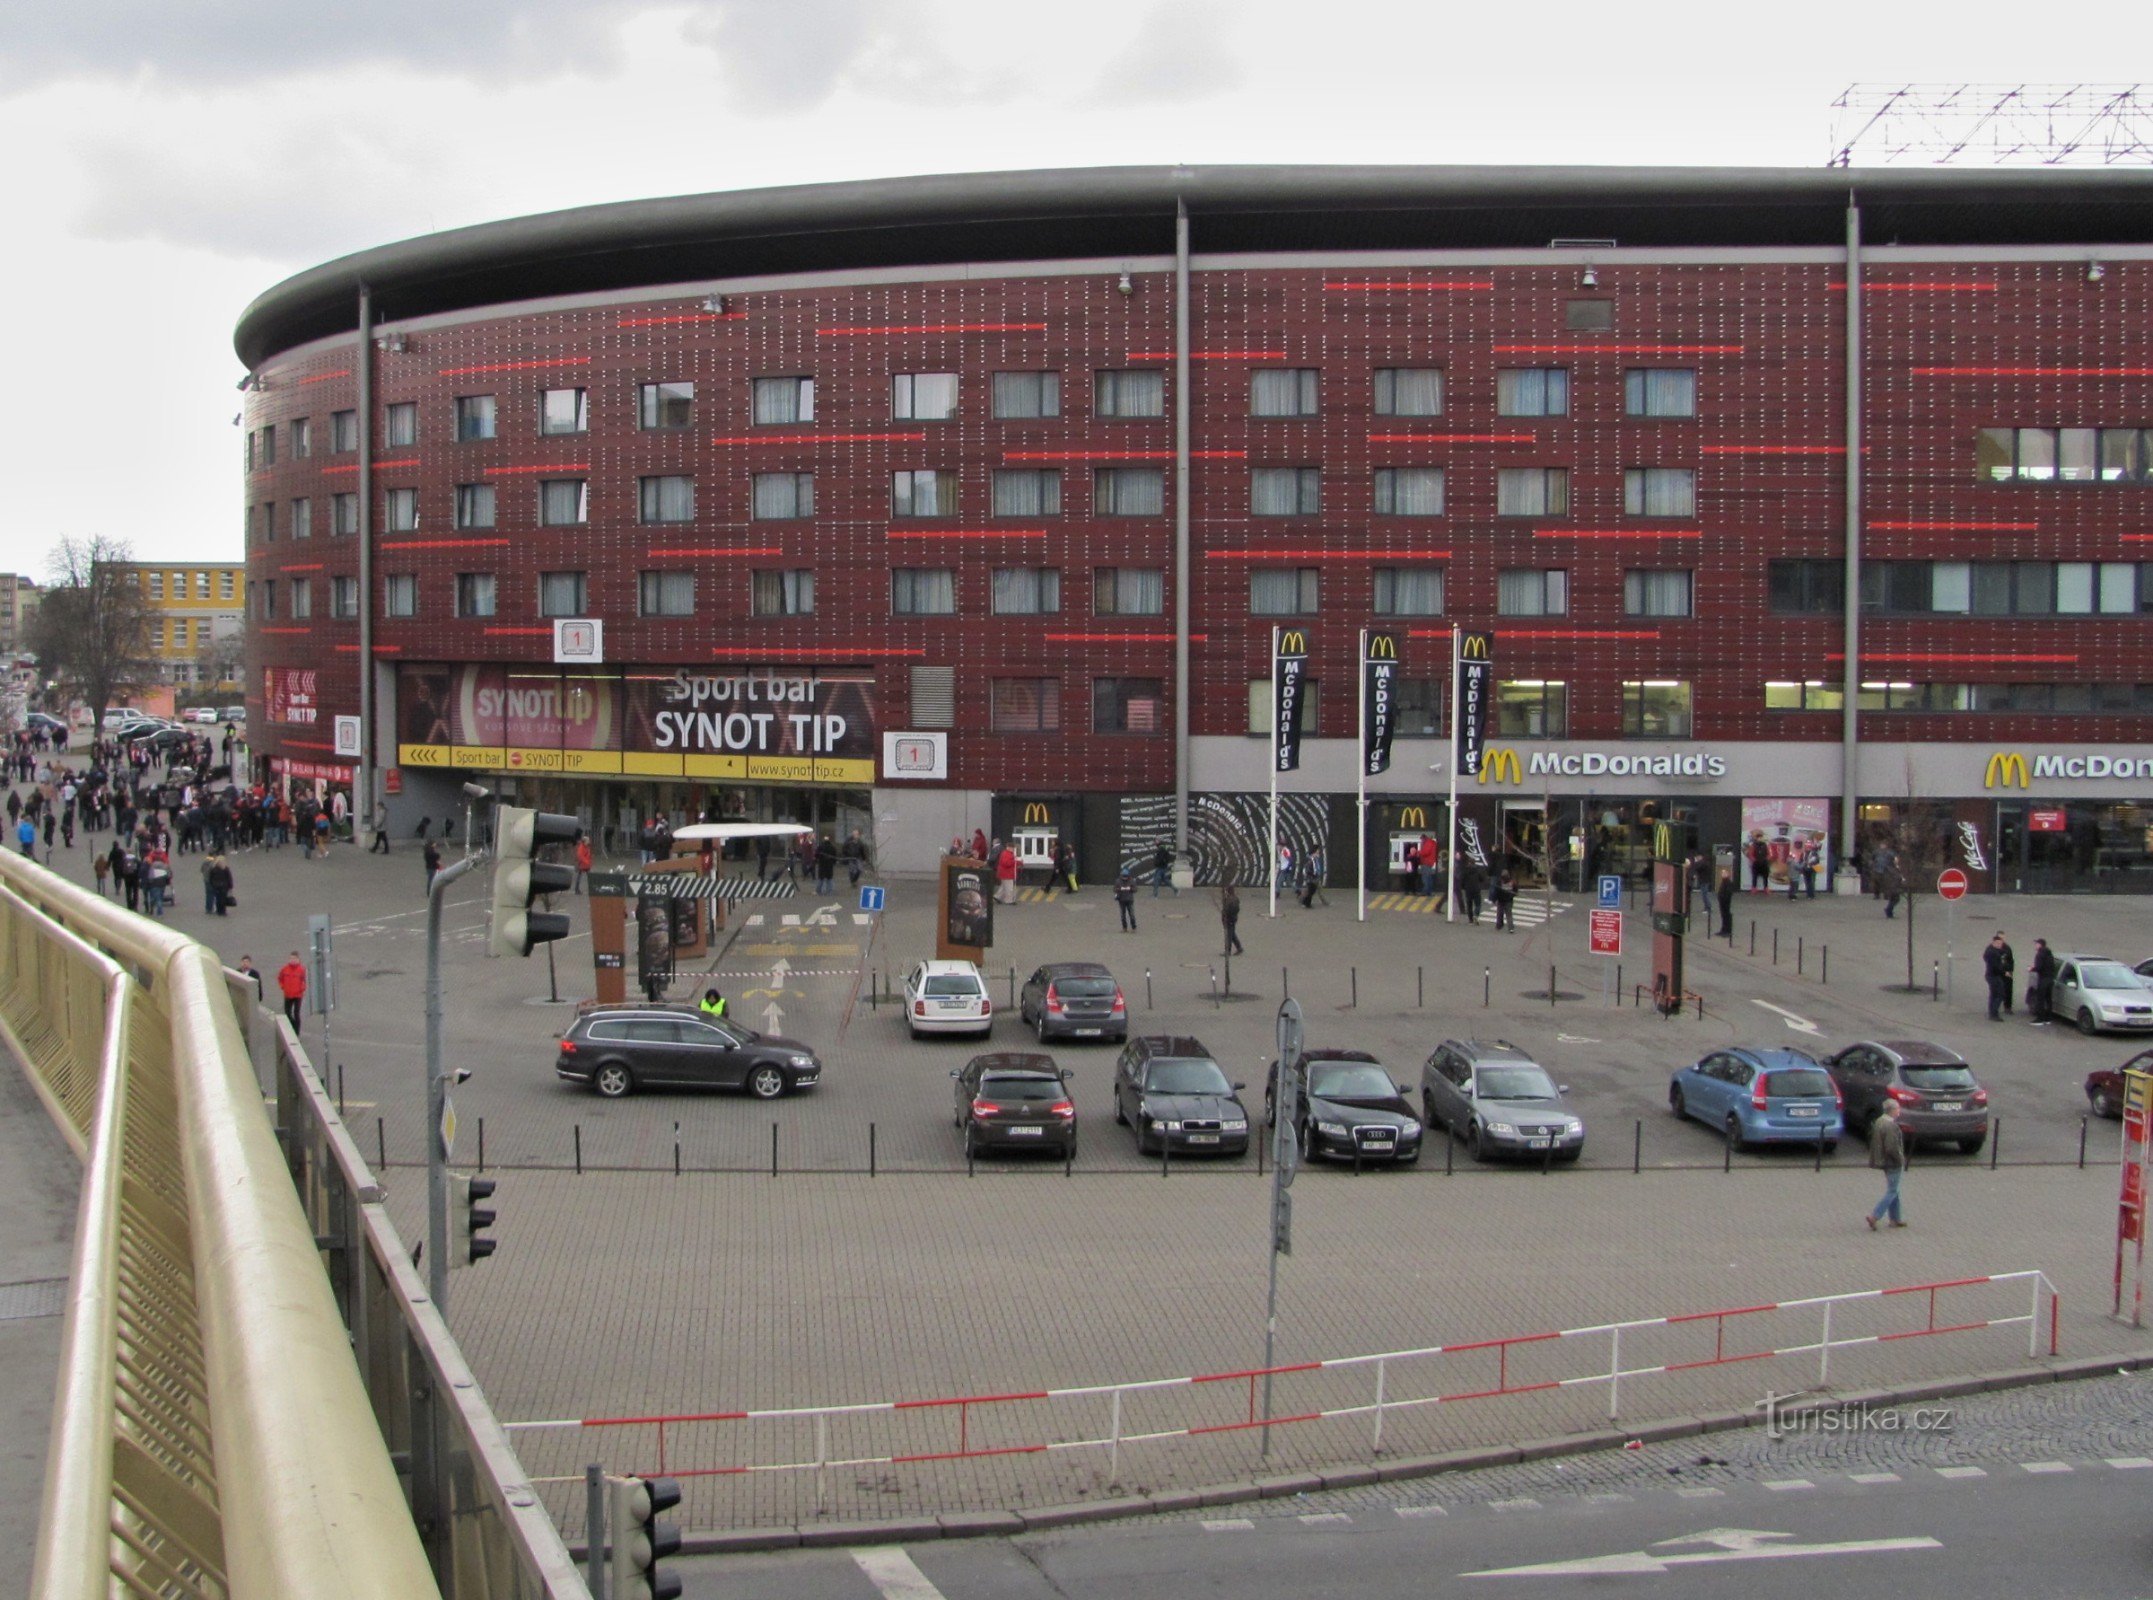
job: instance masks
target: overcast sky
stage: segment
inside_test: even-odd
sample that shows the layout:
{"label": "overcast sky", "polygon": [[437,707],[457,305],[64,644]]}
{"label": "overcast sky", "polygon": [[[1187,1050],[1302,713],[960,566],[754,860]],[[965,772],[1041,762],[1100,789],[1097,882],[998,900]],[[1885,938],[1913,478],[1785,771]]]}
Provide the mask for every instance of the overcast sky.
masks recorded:
{"label": "overcast sky", "polygon": [[595,202],[790,183],[1035,166],[1256,162],[1559,163],[1821,166],[1833,151],[1833,100],[1849,82],[2069,81],[2143,38],[2142,12],[2096,0],[2032,27],[2022,6],[1878,4],[1600,6],[1569,0],[1475,7],[1401,0],[1091,0],[1081,5],[972,0],[376,0],[362,6],[298,6],[283,0],[77,0],[8,6],[0,23],[0,193],[11,223],[0,267],[13,299],[9,369],[0,389],[0,453],[8,482],[0,567],[43,575],[46,551],[61,534],[114,533],[151,559],[239,559],[242,506],[233,323],[250,298],[291,273],[351,250],[474,222]]}

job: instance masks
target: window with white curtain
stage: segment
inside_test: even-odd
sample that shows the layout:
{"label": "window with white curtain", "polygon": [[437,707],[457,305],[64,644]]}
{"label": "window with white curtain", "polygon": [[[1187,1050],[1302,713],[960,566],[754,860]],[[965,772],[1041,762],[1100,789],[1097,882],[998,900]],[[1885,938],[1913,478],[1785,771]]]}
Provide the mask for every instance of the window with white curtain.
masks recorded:
{"label": "window with white curtain", "polygon": [[461,528],[492,528],[496,520],[496,490],[494,485],[486,483],[473,484],[459,484],[456,489],[456,527]]}
{"label": "window with white curtain", "polygon": [[297,621],[311,617],[311,597],[312,579],[296,578],[290,581],[290,616]]}
{"label": "window with white curtain", "polygon": [[812,473],[754,473],[752,480],[752,517],[757,520],[792,520],[812,517],[814,513],[814,479]]}
{"label": "window with white curtain", "polygon": [[1159,516],[1164,510],[1164,471],[1158,468],[1098,468],[1093,473],[1093,513],[1100,517]]}
{"label": "window with white curtain", "polygon": [[695,385],[691,382],[673,381],[642,384],[638,389],[638,427],[644,430],[666,430],[687,428],[692,425]]}
{"label": "window with white curtain", "polygon": [[309,418],[297,418],[290,423],[291,454],[295,459],[308,458],[311,454],[311,422]]}
{"label": "window with white curtain", "polygon": [[1438,467],[1378,468],[1374,474],[1374,512],[1380,515],[1440,515],[1444,509],[1444,469]]}
{"label": "window with white curtain", "polygon": [[1025,372],[995,372],[992,383],[992,415],[998,419],[1032,419],[1060,416],[1060,375],[1055,372]]}
{"label": "window with white curtain", "polygon": [[640,478],[639,483],[639,520],[645,524],[684,523],[693,521],[695,514],[694,478],[687,475],[662,475]]}
{"label": "window with white curtain", "polygon": [[1625,374],[1625,414],[1632,417],[1657,418],[1692,418],[1696,416],[1697,372],[1693,369],[1671,368],[1629,369]]}
{"label": "window with white curtain", "polygon": [[1503,416],[1561,416],[1569,413],[1569,372],[1563,368],[1543,369],[1502,369],[1497,372],[1497,413]]}
{"label": "window with white curtain", "polygon": [[1095,414],[1102,418],[1157,418],[1163,416],[1164,373],[1156,370],[1121,369],[1095,372]]}
{"label": "window with white curtain", "polygon": [[684,617],[693,615],[695,610],[696,575],[690,571],[647,570],[639,573],[638,594],[638,613],[645,617]]}
{"label": "window with white curtain", "polygon": [[1267,467],[1250,469],[1250,511],[1257,516],[1317,515],[1320,509],[1320,470],[1315,468]]}
{"label": "window with white curtain", "polygon": [[1094,573],[1093,611],[1097,615],[1163,615],[1163,571],[1159,569],[1099,568]]}
{"label": "window with white curtain", "polygon": [[1010,615],[1055,614],[1061,610],[1060,579],[1059,569],[1017,568],[998,568],[992,572],[992,608],[995,614]]}
{"label": "window with white curtain", "polygon": [[331,414],[331,450],[337,453],[357,451],[358,445],[358,415],[356,410],[340,410]]}
{"label": "window with white curtain", "polygon": [[392,618],[409,618],[417,615],[417,578],[415,574],[391,574],[384,577],[384,616]]}
{"label": "window with white curtain", "polygon": [[295,540],[311,538],[312,500],[301,498],[290,503],[290,537]]}
{"label": "window with white curtain", "polygon": [[455,400],[456,438],[460,442],[494,439],[497,435],[497,402],[494,394],[460,396]]}
{"label": "window with white curtain", "polygon": [[1251,415],[1258,417],[1310,417],[1318,414],[1318,369],[1257,369],[1251,372]]}
{"label": "window with white curtain", "polygon": [[1057,516],[1061,510],[1061,473],[1054,469],[1008,469],[994,471],[992,475],[992,511],[995,516]]}
{"label": "window with white curtain", "polygon": [[542,480],[540,487],[540,523],[546,526],[567,526],[584,524],[587,520],[588,481],[583,479]]}
{"label": "window with white curtain", "polygon": [[1625,615],[1636,617],[1678,618],[1692,616],[1692,573],[1687,570],[1655,570],[1633,569],[1625,573],[1624,593]]}
{"label": "window with white curtain", "polygon": [[814,421],[814,379],[805,375],[754,378],[752,389],[753,422],[757,424],[784,424]]}
{"label": "window with white curtain", "polygon": [[1431,566],[1377,566],[1372,573],[1372,610],[1378,616],[1437,616],[1443,612],[1444,570]]}
{"label": "window with white curtain", "polygon": [[384,497],[384,526],[387,531],[400,532],[415,530],[419,525],[418,492],[415,487],[388,489]]}
{"label": "window with white curtain", "polygon": [[1250,572],[1250,614],[1257,616],[1295,616],[1315,614],[1319,607],[1320,568],[1312,567],[1297,568],[1259,568]]}
{"label": "window with white curtain", "polygon": [[958,375],[954,373],[895,374],[893,382],[893,415],[896,419],[919,421],[942,421],[954,419],[957,411]]}
{"label": "window with white curtain", "polygon": [[418,406],[412,402],[390,403],[384,410],[384,446],[392,448],[409,448],[418,443]]}
{"label": "window with white curtain", "polygon": [[1625,513],[1634,516],[1659,517],[1687,517],[1696,514],[1695,470],[1686,468],[1655,467],[1626,469],[1624,475]]}
{"label": "window with white curtain", "polygon": [[497,577],[491,573],[458,573],[456,580],[456,616],[466,618],[495,616],[497,607]]}
{"label": "window with white curtain", "polygon": [[811,569],[758,570],[752,574],[752,608],[755,615],[764,617],[808,615],[814,611],[814,574]]}
{"label": "window with white curtain", "polygon": [[1502,516],[1565,516],[1569,509],[1569,473],[1567,468],[1535,468],[1502,468],[1498,472],[1497,515]]}
{"label": "window with white curtain", "polygon": [[1374,372],[1373,412],[1378,416],[1429,417],[1441,415],[1443,410],[1443,374],[1441,369],[1381,368]]}
{"label": "window with white curtain", "polygon": [[586,388],[545,389],[541,393],[541,433],[547,435],[579,434],[588,430],[588,400]]}
{"label": "window with white curtain", "polygon": [[358,579],[353,577],[336,577],[331,580],[331,617],[339,619],[353,619],[358,615],[359,601]]}
{"label": "window with white curtain", "polygon": [[344,492],[331,496],[332,515],[331,520],[331,531],[333,535],[357,534],[359,518],[359,501],[356,493]]}
{"label": "window with white curtain", "polygon": [[539,612],[544,617],[573,617],[581,615],[586,610],[587,588],[587,574],[582,571],[552,571],[539,574]]}
{"label": "window with white curtain", "polygon": [[1504,569],[1498,575],[1498,614],[1505,616],[1558,616],[1567,614],[1567,571],[1563,569]]}
{"label": "window with white curtain", "polygon": [[955,613],[955,573],[953,569],[900,569],[892,569],[892,611],[899,615],[945,615]]}
{"label": "window with white curtain", "polygon": [[1060,681],[1055,678],[995,678],[990,681],[990,724],[992,731],[1003,733],[1057,732],[1061,728]]}
{"label": "window with white curtain", "polygon": [[957,508],[957,474],[951,471],[931,469],[897,471],[892,477],[892,515],[899,517],[933,517],[954,515]]}

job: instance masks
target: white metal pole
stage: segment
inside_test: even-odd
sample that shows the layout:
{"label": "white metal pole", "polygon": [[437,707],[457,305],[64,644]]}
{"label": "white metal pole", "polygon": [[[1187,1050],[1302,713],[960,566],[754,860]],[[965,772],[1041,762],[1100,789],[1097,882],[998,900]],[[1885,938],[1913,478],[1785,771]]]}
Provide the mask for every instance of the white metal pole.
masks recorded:
{"label": "white metal pole", "polygon": [[1368,763],[1367,736],[1368,629],[1363,628],[1360,633],[1359,682],[1357,686],[1359,739],[1356,823],[1356,849],[1358,864],[1357,921],[1366,921],[1366,821],[1367,807],[1366,780]]}
{"label": "white metal pole", "polygon": [[1269,761],[1268,875],[1270,886],[1268,915],[1274,919],[1277,914],[1277,886],[1279,850],[1278,829],[1278,772],[1282,733],[1279,714],[1279,629],[1275,624],[1272,639],[1270,681],[1272,721]]}
{"label": "white metal pole", "polygon": [[1451,631],[1450,686],[1450,720],[1451,740],[1448,766],[1449,772],[1447,816],[1447,865],[1445,921],[1454,924],[1456,915],[1456,895],[1449,892],[1456,870],[1458,771],[1462,746],[1460,734],[1459,652],[1460,630],[1455,624]]}

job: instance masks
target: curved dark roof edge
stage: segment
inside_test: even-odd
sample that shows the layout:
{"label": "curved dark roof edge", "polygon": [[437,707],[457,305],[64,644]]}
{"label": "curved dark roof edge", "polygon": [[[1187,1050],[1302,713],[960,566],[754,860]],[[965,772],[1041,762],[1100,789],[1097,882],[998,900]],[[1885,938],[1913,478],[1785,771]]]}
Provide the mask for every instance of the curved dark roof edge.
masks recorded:
{"label": "curved dark roof edge", "polygon": [[[356,286],[370,284],[385,318],[447,312],[491,302],[703,277],[1030,257],[1164,253],[1177,200],[1188,204],[1201,250],[1509,247],[1597,230],[1631,244],[1837,243],[1849,193],[1927,243],[2133,243],[2153,236],[2153,170],[2037,168],[1941,169],[1421,166],[1082,167],[901,177],[612,202],[458,228],[359,251],[298,273],[259,295],[239,317],[234,346],[250,369],[287,348],[352,326]],[[1438,226],[1399,213],[1442,213]]]}

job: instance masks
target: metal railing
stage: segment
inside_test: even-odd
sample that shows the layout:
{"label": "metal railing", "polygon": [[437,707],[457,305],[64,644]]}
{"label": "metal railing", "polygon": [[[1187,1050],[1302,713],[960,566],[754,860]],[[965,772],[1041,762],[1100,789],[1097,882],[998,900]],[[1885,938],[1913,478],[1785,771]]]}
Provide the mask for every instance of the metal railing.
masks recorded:
{"label": "metal railing", "polygon": [[[448,1596],[452,1600],[588,1596],[452,1339],[413,1275],[370,1175],[287,1028],[261,1014],[249,982],[234,990],[209,949],[13,857],[0,859],[0,1030],[85,1166],[32,1592],[42,1600],[125,1594],[218,1597]],[[263,1069],[275,1071],[277,1126],[263,1115]]]}

